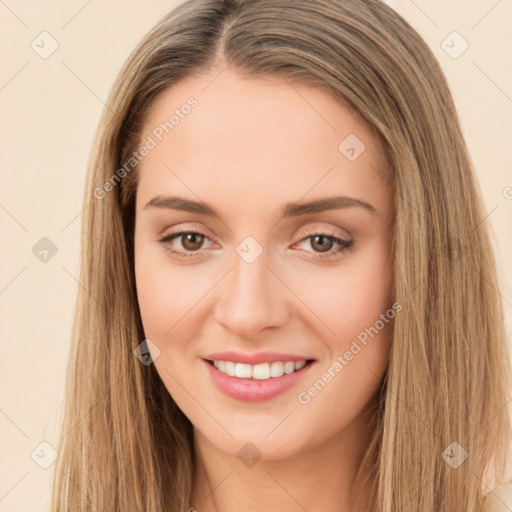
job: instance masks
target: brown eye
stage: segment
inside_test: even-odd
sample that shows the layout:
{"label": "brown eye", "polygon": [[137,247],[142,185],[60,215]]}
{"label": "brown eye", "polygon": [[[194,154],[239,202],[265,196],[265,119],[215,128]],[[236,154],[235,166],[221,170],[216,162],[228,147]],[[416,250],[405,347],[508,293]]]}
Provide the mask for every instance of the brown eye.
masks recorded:
{"label": "brown eye", "polygon": [[330,250],[333,246],[333,241],[332,237],[328,237],[323,235],[316,235],[310,237],[311,241],[311,246],[319,252],[325,252]]}
{"label": "brown eye", "polygon": [[186,250],[193,251],[199,250],[204,242],[204,236],[198,233],[185,233],[178,236],[181,237],[182,245]]}
{"label": "brown eye", "polygon": [[[181,230],[173,234],[167,235],[157,240],[165,247],[163,248],[177,256],[189,257],[199,255],[204,247],[205,241],[211,240],[207,236],[201,233],[193,231],[187,231]],[[178,245],[175,241],[175,239],[181,242]]]}
{"label": "brown eye", "polygon": [[303,244],[307,244],[306,252],[315,254],[317,258],[333,258],[342,256],[344,252],[352,246],[353,241],[347,241],[340,238],[333,234],[318,232],[312,232],[310,231],[307,236],[302,239],[300,243]]}

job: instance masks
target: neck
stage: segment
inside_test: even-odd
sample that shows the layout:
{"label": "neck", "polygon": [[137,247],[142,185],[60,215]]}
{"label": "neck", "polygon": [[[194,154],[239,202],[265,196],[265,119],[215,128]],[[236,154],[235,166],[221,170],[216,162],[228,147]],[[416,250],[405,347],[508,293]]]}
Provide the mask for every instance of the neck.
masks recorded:
{"label": "neck", "polygon": [[202,512],[233,512],[243,510],[249,512],[264,510],[268,512],[299,512],[319,510],[326,512],[367,512],[371,510],[370,493],[372,482],[366,479],[367,475],[356,476],[368,444],[370,431],[368,414],[363,413],[341,431],[322,444],[312,446],[301,450],[286,458],[277,460],[267,460],[264,455],[253,465],[245,466],[237,456],[221,451],[194,428],[194,441],[197,469],[192,494],[191,510]]}

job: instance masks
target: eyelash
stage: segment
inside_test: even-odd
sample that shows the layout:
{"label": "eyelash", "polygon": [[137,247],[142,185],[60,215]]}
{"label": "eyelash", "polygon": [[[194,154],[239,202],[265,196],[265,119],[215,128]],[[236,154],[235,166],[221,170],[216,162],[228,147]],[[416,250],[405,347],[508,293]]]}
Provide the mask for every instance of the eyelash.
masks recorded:
{"label": "eyelash", "polygon": [[[315,231],[306,231],[307,236],[303,237],[298,243],[304,242],[306,240],[315,236],[323,236],[339,245],[338,249],[334,251],[330,251],[326,253],[317,253],[313,252],[318,258],[323,259],[332,258],[347,251],[352,246],[353,242],[344,240],[332,234]],[[193,234],[202,236],[207,239],[210,239],[205,234],[198,231],[182,229],[162,237],[157,240],[159,242],[163,245],[165,249],[171,253],[184,258],[197,256],[202,251],[177,251],[170,248],[166,244],[177,238],[186,234]]]}

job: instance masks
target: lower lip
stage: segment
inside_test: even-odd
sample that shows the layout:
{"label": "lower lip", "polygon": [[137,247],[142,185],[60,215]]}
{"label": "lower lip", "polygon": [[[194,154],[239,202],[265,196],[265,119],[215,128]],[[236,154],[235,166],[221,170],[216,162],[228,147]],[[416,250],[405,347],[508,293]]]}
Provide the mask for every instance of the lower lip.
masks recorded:
{"label": "lower lip", "polygon": [[274,377],[264,380],[239,378],[230,376],[221,372],[206,360],[202,360],[206,367],[214,383],[220,391],[233,398],[246,401],[254,402],[268,400],[279,395],[294,386],[303,377],[309,372],[310,368],[314,365],[314,361],[297,370],[290,374],[285,374],[280,377]]}

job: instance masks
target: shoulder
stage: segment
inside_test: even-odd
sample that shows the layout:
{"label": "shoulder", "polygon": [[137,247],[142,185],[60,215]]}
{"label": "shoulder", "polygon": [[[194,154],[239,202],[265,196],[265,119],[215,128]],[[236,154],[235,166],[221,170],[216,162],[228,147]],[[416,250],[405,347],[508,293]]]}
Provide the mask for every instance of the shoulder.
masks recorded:
{"label": "shoulder", "polygon": [[508,482],[499,485],[487,494],[484,504],[483,512],[508,512],[512,510],[512,482]]}

